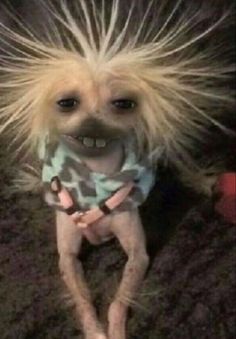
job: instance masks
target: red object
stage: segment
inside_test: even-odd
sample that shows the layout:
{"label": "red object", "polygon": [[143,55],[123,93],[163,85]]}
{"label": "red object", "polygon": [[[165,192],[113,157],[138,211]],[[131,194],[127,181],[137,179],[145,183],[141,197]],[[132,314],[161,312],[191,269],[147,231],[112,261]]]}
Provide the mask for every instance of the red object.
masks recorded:
{"label": "red object", "polygon": [[216,185],[216,192],[220,194],[220,197],[215,206],[215,210],[225,218],[225,220],[231,223],[235,223],[236,225],[236,172],[231,172],[227,173],[221,174]]}

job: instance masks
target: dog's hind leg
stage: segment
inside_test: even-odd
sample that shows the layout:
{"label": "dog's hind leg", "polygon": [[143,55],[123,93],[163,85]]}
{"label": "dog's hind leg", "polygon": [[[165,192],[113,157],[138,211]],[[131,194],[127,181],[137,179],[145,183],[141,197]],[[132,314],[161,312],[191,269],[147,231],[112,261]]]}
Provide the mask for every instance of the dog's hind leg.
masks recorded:
{"label": "dog's hind leg", "polygon": [[87,285],[85,281],[81,263],[77,258],[79,253],[82,241],[82,236],[80,231],[70,218],[64,212],[57,212],[57,238],[59,257],[59,266],[64,281],[71,294],[76,307],[76,311],[79,317],[86,339],[107,339],[107,336],[105,335],[101,325],[98,320],[96,314]]}
{"label": "dog's hind leg", "polygon": [[128,308],[130,303],[132,302],[139,287],[143,279],[148,266],[149,260],[146,250],[146,244],[145,237],[139,214],[137,210],[132,210],[134,211],[125,212],[115,215],[112,224],[112,231],[116,236],[127,255],[128,259],[124,270],[122,279],[114,300],[110,306],[108,313],[109,331],[108,329],[109,339],[125,339],[125,328]]}

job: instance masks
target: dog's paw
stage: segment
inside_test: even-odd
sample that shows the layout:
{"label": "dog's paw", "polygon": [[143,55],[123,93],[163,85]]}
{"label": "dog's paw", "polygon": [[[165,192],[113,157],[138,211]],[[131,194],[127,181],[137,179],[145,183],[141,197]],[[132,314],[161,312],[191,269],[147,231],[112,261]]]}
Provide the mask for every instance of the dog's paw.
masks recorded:
{"label": "dog's paw", "polygon": [[108,337],[106,335],[100,334],[97,336],[96,335],[96,339],[108,339]]}
{"label": "dog's paw", "polygon": [[108,337],[104,334],[98,333],[100,334],[93,334],[88,336],[87,335],[85,339],[108,339]]}

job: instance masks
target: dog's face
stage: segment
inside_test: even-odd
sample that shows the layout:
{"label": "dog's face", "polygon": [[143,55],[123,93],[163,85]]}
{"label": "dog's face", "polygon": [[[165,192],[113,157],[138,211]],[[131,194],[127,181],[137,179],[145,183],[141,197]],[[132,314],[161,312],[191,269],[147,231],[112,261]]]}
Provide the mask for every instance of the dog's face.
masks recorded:
{"label": "dog's face", "polygon": [[42,127],[55,137],[67,136],[70,141],[77,144],[78,151],[88,155],[101,155],[110,150],[117,143],[121,142],[129,135],[133,134],[135,130],[138,130],[138,124],[142,109],[142,98],[139,87],[131,82],[131,78],[126,71],[126,76],[117,69],[108,66],[94,69],[83,58],[72,59],[64,60],[56,66],[48,76],[48,88],[47,95],[42,99],[40,111],[42,115],[42,119],[38,119],[34,122],[42,125]]}
{"label": "dog's face", "polygon": [[66,53],[63,58],[56,60],[42,67],[35,85],[35,92],[38,87],[38,102],[35,116],[31,122],[31,131],[35,134],[47,134],[54,139],[64,137],[76,147],[77,151],[84,155],[93,156],[99,156],[111,151],[118,144],[125,142],[130,137],[140,139],[145,136],[143,130],[145,115],[150,103],[147,93],[149,86],[135,72],[132,66],[117,60],[106,63],[92,64],[79,56]]}

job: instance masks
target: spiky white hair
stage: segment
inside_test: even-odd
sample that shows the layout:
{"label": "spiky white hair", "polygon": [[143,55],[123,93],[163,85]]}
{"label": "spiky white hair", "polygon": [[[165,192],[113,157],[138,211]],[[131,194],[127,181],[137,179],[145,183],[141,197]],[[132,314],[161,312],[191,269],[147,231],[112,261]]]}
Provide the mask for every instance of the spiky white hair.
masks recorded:
{"label": "spiky white hair", "polygon": [[[229,59],[230,46],[225,45],[220,31],[230,26],[233,17],[232,8],[223,8],[207,13],[212,6],[206,8],[203,1],[186,5],[185,0],[171,1],[158,0],[144,1],[101,0],[47,1],[41,0],[40,3],[49,15],[48,22],[40,36],[34,28],[29,28],[22,18],[13,17],[18,30],[12,30],[0,22],[0,96],[0,134],[7,129],[15,140],[24,138],[20,145],[28,147],[36,145],[41,132],[38,118],[40,114],[38,108],[47,91],[48,74],[57,68],[60,63],[76,55],[86,60],[92,69],[104,68],[108,65],[124,65],[130,69],[131,82],[142,82],[142,89],[147,98],[148,105],[142,113],[142,123],[140,123],[140,132],[151,149],[160,144],[164,147],[166,156],[187,167],[195,166],[191,155],[193,142],[201,139],[203,133],[211,124],[224,128],[217,120],[218,115],[232,106],[233,100],[229,88],[225,85],[234,70],[232,63]],[[222,46],[226,57],[222,58]]]}

